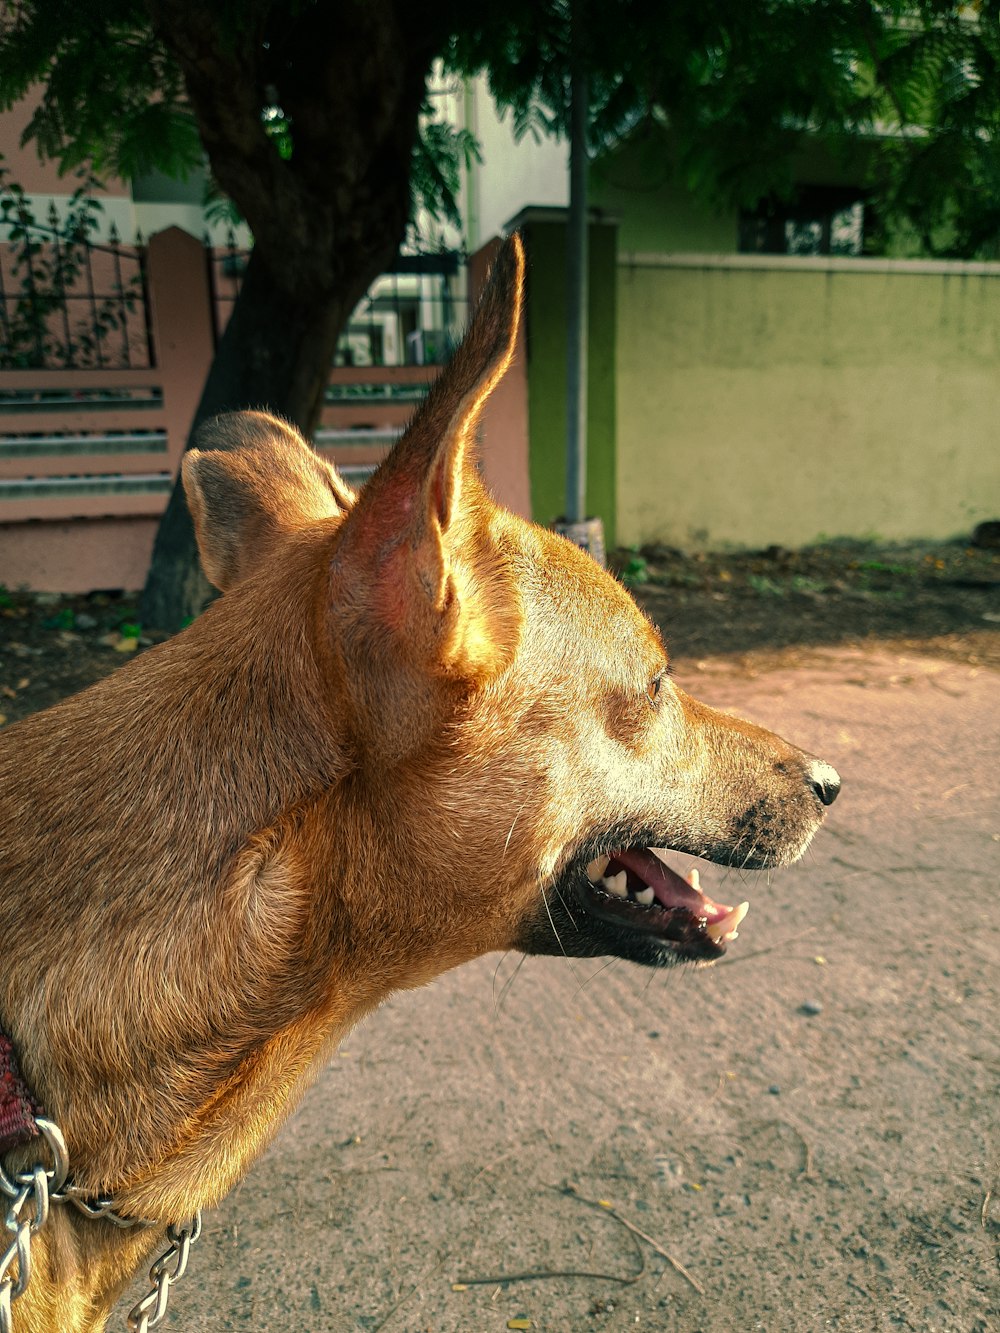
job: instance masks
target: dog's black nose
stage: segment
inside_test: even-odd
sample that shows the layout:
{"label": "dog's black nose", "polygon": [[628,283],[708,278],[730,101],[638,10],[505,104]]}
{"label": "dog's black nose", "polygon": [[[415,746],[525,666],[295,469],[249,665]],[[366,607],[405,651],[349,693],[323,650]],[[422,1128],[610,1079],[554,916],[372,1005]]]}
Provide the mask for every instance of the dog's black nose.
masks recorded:
{"label": "dog's black nose", "polygon": [[839,774],[831,765],[819,760],[814,760],[807,769],[807,780],[821,802],[825,806],[830,806],[836,798],[841,788],[841,780]]}

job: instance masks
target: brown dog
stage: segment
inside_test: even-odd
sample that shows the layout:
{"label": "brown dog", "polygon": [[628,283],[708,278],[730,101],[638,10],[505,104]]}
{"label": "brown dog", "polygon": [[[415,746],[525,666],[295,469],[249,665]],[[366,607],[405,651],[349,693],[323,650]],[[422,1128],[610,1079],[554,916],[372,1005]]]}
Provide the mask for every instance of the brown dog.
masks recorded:
{"label": "brown dog", "polygon": [[[512,358],[524,261],[517,238],[505,243],[467,338],[393,453],[357,498],[286,424],[257,412],[221,418],[206,428],[183,470],[206,573],[226,593],[183,633],[79,695],[0,734],[0,1030],[14,1042],[26,1084],[66,1136],[74,1185],[158,1226],[125,1232],[59,1203],[34,1239],[32,1280],[14,1308],[15,1333],[94,1333],[140,1263],[163,1245],[164,1227],[220,1200],[250,1167],[339,1039],[387,995],[491,950],[619,956],[650,965],[720,956],[743,911],[712,903],[647,849],[670,847],[733,866],[788,864],[802,853],[840,785],[836,773],[768,732],[694,703],[668,678],[662,640],[619,585],[570,544],[497,508],[480,484],[470,448],[482,404]],[[9,1171],[34,1161],[31,1144],[6,1158]]]}

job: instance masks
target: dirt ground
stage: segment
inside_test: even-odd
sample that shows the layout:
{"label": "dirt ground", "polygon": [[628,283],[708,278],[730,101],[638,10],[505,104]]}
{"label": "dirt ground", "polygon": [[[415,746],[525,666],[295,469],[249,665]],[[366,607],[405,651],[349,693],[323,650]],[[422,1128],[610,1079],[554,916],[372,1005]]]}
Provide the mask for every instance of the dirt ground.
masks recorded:
{"label": "dirt ground", "polygon": [[[751,674],[779,662],[789,666],[802,658],[798,650],[812,646],[890,641],[898,649],[1000,669],[1000,551],[953,543],[892,548],[840,543],[793,552],[774,547],[765,552],[688,556],[662,548],[617,552],[612,565],[663,630],[672,655],[682,662],[720,654]],[[157,637],[143,633],[135,598],[111,591],[80,598],[25,594],[0,587],[0,722],[16,720],[90,684]]]}
{"label": "dirt ground", "polygon": [[[248,1181],[211,1215],[163,1327],[200,1333],[229,1329],[484,1333],[488,1330],[676,1330],[680,1333],[919,1330],[929,1333],[996,1333],[1000,1328],[1000,874],[1000,554],[957,546],[900,551],[836,546],[810,552],[686,559],[665,551],[622,555],[620,567],[667,636],[680,683],[698,696],[766,723],[839,767],[845,788],[802,864],[767,876],[705,869],[709,894],[750,898],[750,912],[728,957],[713,968],[650,973],[628,965],[492,957],[390,1002],[348,1040]],[[0,709],[11,721],[114,668],[138,636],[134,605],[117,596],[68,602],[7,594],[0,605]]]}

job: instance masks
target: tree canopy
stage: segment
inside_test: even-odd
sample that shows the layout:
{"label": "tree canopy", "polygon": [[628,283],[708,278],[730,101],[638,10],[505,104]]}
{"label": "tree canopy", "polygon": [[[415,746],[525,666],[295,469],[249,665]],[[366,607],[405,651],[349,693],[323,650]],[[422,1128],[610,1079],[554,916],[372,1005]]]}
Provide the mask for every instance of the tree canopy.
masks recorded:
{"label": "tree canopy", "polygon": [[[591,150],[609,148],[650,116],[669,124],[689,187],[726,202],[752,203],[788,182],[789,159],[802,134],[832,142],[863,134],[879,144],[872,184],[887,212],[915,227],[927,252],[968,256],[996,248],[1000,218],[1000,0],[860,3],[856,0],[763,0],[761,4],[678,2],[653,7],[639,0],[597,5],[593,0],[520,0],[468,12],[447,0],[406,8],[351,0],[330,4],[301,0],[289,8],[266,0],[234,0],[204,8],[183,0],[111,0],[97,9],[67,0],[13,0],[0,20],[0,105],[9,107],[36,85],[45,91],[26,133],[64,172],[83,165],[96,174],[135,177],[154,169],[181,178],[209,158],[257,233],[266,226],[233,168],[225,166],[222,139],[251,158],[243,171],[290,191],[327,140],[321,129],[335,111],[328,44],[375,62],[386,22],[408,23],[426,76],[434,59],[462,76],[485,72],[499,107],[511,109],[517,133],[560,134],[568,127],[569,13],[579,16],[591,95]],[[413,206],[456,221],[459,164],[477,151],[470,133],[431,116],[424,98],[407,166]],[[230,73],[241,82],[232,113],[221,114],[217,98],[196,94],[197,64],[204,84]],[[383,93],[394,80],[387,69],[373,84]]]}
{"label": "tree canopy", "polygon": [[[519,132],[563,133],[568,119],[570,14],[577,29],[589,75],[591,148],[598,153],[651,120],[669,127],[683,175],[692,190],[745,205],[792,185],[790,162],[804,134],[835,145],[861,136],[874,146],[872,179],[884,216],[906,222],[929,254],[995,254],[1000,226],[1000,1],[890,0],[677,0],[653,6],[638,0],[511,0],[502,6],[396,0],[107,0],[98,7],[73,0],[10,0],[0,15],[0,105],[8,107],[37,85],[43,94],[27,135],[65,170],[84,163],[96,172],[129,177],[154,169],[181,176],[207,158],[214,179],[247,220],[255,237],[250,266],[207,382],[195,424],[218,411],[264,403],[309,431],[316,421],[337,334],[370,282],[392,263],[418,199],[439,216],[454,213],[461,158],[476,151],[470,136],[426,115],[428,77],[436,61],[460,75],[486,74],[499,106],[511,108]],[[161,528],[145,605],[150,622],[175,626],[198,602],[193,540],[182,498],[175,494]]]}
{"label": "tree canopy", "polygon": [[[805,138],[845,153],[862,140],[869,146],[870,190],[884,222],[911,229],[925,253],[967,258],[1000,254],[1000,3],[996,0],[965,4],[934,0],[765,0],[759,4],[682,2],[650,7],[639,0],[583,5],[583,40],[592,100],[590,123],[592,151],[609,148],[650,119],[668,128],[687,187],[719,203],[753,206],[770,193],[792,188],[791,162]],[[497,103],[512,109],[519,132],[565,132],[568,116],[568,6],[516,0],[500,9],[490,8],[450,38],[446,59],[462,72],[486,70]]]}

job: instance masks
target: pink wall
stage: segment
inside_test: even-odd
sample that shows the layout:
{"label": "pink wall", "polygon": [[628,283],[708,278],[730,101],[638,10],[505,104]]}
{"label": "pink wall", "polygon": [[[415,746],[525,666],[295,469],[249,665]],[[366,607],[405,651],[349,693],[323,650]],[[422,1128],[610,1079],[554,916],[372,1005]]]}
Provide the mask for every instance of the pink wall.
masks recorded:
{"label": "pink wall", "polygon": [[[0,150],[4,155],[10,180],[22,186],[28,194],[70,194],[77,184],[72,176],[60,176],[56,162],[40,162],[36,145],[32,140],[25,148],[21,146],[22,136],[41,100],[41,88],[36,88],[10,110],[0,113]],[[129,197],[130,193],[127,183],[116,178],[106,181],[106,195],[113,197]]]}
{"label": "pink wall", "polygon": [[[528,414],[527,359],[525,322],[522,318],[514,362],[487,402],[480,430],[482,468],[484,477],[496,499],[522,517],[531,518],[530,484],[528,458]],[[470,297],[475,299],[485,283],[489,265],[499,246],[499,238],[494,238],[469,258]]]}
{"label": "pink wall", "polygon": [[74,593],[123,589],[130,591],[143,588],[149,565],[158,518],[126,518],[80,519],[63,522],[34,522],[22,524],[0,524],[0,581],[11,590],[26,587],[39,591]]}
{"label": "pink wall", "polygon": [[[10,448],[0,449],[0,507],[0,584],[69,593],[118,588],[136,590],[144,584],[157,523],[185,444],[215,346],[206,258],[201,242],[175,227],[151,237],[146,258],[155,361],[150,368],[0,371],[0,390],[11,396],[0,404],[0,437]],[[529,517],[526,367],[523,332],[514,365],[487,404],[481,431],[484,475],[497,500]],[[328,404],[323,413],[323,453],[341,467],[367,467],[376,463],[413,410],[413,404],[376,397]],[[421,384],[435,377],[433,367],[341,368],[331,371],[331,382]],[[496,241],[470,260],[470,283],[474,295],[484,279]],[[133,442],[117,451],[107,443],[123,434]],[[39,436],[58,441],[60,448],[37,447]],[[65,484],[81,477],[86,484]]]}

